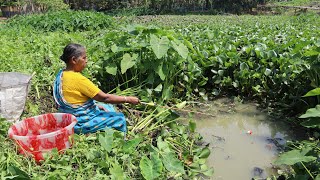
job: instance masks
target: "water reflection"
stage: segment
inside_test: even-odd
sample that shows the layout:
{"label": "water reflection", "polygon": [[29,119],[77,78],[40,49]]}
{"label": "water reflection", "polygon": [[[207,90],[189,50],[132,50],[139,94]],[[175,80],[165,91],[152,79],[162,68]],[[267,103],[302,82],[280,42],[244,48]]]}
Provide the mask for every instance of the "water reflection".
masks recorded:
{"label": "water reflection", "polygon": [[[215,114],[217,117],[205,117],[196,115],[191,119],[195,119],[197,126],[197,131],[203,136],[205,141],[209,143],[212,150],[212,152],[208,160],[208,165],[214,168],[214,176],[210,179],[225,180],[233,180],[237,179],[242,180],[248,180],[254,177],[261,178],[265,178],[273,174],[272,163],[279,151],[279,145],[283,144],[292,137],[290,133],[289,128],[286,124],[280,122],[276,122],[269,118],[268,118],[266,114],[261,112],[257,109],[255,104],[249,104],[233,103],[228,99],[221,99],[213,102],[210,106],[202,107],[198,110],[203,112]],[[249,135],[248,130],[253,133]]]}

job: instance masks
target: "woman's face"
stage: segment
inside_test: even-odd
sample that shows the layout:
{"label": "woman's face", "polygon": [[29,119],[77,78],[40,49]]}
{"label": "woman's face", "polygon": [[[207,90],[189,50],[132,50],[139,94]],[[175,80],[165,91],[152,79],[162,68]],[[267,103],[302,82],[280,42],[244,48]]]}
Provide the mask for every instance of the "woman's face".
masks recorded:
{"label": "woman's face", "polygon": [[74,66],[74,71],[79,72],[80,72],[86,67],[87,61],[86,50],[84,49],[82,53],[76,60]]}

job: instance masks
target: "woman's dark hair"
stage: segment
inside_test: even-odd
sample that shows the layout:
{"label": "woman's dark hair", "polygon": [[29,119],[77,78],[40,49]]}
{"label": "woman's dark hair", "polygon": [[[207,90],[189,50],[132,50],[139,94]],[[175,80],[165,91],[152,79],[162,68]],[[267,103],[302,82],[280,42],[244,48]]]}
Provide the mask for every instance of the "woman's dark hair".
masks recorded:
{"label": "woman's dark hair", "polygon": [[81,56],[85,48],[85,47],[79,44],[71,43],[69,44],[64,48],[63,53],[60,57],[60,59],[66,63],[73,57],[77,58]]}

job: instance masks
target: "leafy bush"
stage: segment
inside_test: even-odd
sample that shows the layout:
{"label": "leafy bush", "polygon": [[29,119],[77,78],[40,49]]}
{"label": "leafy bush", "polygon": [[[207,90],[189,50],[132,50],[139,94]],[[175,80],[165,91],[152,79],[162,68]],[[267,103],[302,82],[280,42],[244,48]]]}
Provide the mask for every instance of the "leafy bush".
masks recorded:
{"label": "leafy bush", "polygon": [[46,11],[51,10],[51,11],[67,9],[70,7],[66,4],[65,4],[63,0],[34,0],[35,5],[41,8],[42,11]]}
{"label": "leafy bush", "polygon": [[156,14],[156,12],[152,9],[148,8],[144,6],[144,7],[131,8],[117,9],[112,10],[105,13],[112,15],[125,16],[134,16],[151,15]]}
{"label": "leafy bush", "polygon": [[31,15],[23,15],[15,17],[9,20],[6,26],[19,28],[21,29],[28,28],[41,31],[65,31],[69,32],[80,31],[97,30],[107,28],[111,26],[111,28],[114,24],[111,17],[106,15],[102,13],[98,13],[86,11],[73,11],[69,10],[67,11],[61,11],[51,12],[44,14],[40,14],[29,16]]}

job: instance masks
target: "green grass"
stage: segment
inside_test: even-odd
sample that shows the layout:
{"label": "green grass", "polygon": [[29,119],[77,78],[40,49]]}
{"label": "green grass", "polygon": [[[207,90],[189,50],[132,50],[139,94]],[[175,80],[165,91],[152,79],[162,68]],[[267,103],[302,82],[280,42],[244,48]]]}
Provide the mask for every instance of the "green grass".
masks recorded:
{"label": "green grass", "polygon": [[277,2],[274,4],[278,5],[293,6],[309,6],[313,4],[320,4],[320,1],[318,0],[291,0],[293,1],[289,1],[285,2],[287,1]]}

